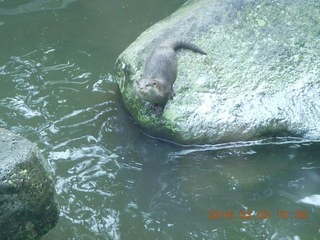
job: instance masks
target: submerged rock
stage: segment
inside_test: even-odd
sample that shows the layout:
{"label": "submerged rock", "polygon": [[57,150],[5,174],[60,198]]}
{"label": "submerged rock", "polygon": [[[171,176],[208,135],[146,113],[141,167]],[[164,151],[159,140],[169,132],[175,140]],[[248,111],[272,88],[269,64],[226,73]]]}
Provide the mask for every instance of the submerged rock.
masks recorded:
{"label": "submerged rock", "polygon": [[4,129],[0,129],[0,239],[24,240],[27,239],[38,239],[54,227],[58,219],[58,208],[54,196],[55,192],[48,164],[41,154],[38,148],[31,142]]}
{"label": "submerged rock", "polygon": [[[255,139],[264,136],[299,136],[316,139],[320,139],[320,55],[320,2],[316,0],[285,0],[281,1],[259,0],[201,0],[188,2],[169,17],[148,29],[118,57],[115,70],[116,76],[125,106],[134,118],[151,133],[183,143],[212,143]],[[145,62],[152,49],[161,42],[169,37],[185,39],[191,41],[208,53],[205,57],[189,51],[178,51],[178,77],[174,85],[176,96],[167,103],[163,115],[159,118],[147,109],[145,102],[138,98],[134,82],[142,76]]]}

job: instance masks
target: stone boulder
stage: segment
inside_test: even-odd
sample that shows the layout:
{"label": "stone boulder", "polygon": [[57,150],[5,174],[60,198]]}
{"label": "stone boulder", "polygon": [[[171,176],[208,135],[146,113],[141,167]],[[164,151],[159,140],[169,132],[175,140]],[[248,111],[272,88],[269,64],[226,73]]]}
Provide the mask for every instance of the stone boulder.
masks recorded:
{"label": "stone boulder", "polygon": [[[315,139],[320,139],[320,55],[320,2],[316,0],[285,0],[281,1],[259,0],[195,0],[189,1],[169,17],[157,23],[147,30],[118,57],[115,68],[116,80],[119,86],[125,106],[135,120],[151,134],[184,143],[213,143],[256,139],[268,136],[298,136]],[[178,50],[178,76],[174,86],[176,94],[173,100],[169,100],[161,117],[157,117],[153,112],[148,110],[145,102],[138,98],[134,82],[142,76],[145,60],[155,46],[167,38],[178,38],[191,41],[207,52],[207,57],[187,50]]]}
{"label": "stone boulder", "polygon": [[43,157],[38,148],[31,142],[9,131],[0,128],[0,239],[6,240],[7,239],[13,240],[38,239],[54,227],[58,219],[59,211],[54,197],[55,191],[48,163]]}

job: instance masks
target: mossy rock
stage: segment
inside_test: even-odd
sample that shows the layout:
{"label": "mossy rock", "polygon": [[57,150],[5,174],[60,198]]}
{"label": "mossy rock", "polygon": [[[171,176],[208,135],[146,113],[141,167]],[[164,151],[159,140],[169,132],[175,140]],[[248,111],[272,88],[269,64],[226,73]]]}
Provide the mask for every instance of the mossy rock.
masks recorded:
{"label": "mossy rock", "polygon": [[[116,78],[126,107],[135,120],[151,134],[182,143],[213,143],[256,139],[268,136],[298,136],[314,139],[320,139],[320,61],[320,2],[315,0],[285,0],[281,1],[259,0],[201,0],[188,2],[170,16],[148,29],[118,57],[115,69]],[[174,85],[176,96],[168,102],[162,116],[158,117],[151,111],[147,110],[146,103],[137,96],[134,82],[142,76],[145,62],[152,49],[163,40],[174,37],[184,39],[194,43],[209,54],[205,56],[186,50],[178,51],[178,77]]]}
{"label": "mossy rock", "polygon": [[55,189],[53,183],[49,165],[40,152],[36,145],[25,139],[9,131],[0,128],[0,239],[17,240],[22,240],[29,239],[36,240],[49,231],[56,223],[58,219],[59,213],[57,204],[55,200]]}

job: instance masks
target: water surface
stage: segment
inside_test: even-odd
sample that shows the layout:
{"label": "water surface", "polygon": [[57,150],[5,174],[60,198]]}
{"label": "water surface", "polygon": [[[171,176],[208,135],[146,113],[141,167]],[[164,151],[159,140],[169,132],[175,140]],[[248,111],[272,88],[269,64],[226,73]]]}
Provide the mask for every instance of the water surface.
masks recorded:
{"label": "water surface", "polygon": [[[64,239],[73,240],[102,239],[175,239],[320,239],[320,197],[319,186],[320,182],[319,143],[306,141],[296,138],[273,138],[256,141],[203,146],[184,146],[148,136],[130,117],[123,107],[120,94],[112,76],[115,59],[141,32],[179,7],[185,0],[124,0],[120,1],[92,0],[29,1],[3,0],[0,4],[0,126],[22,135],[37,144],[53,168],[58,200],[61,210],[59,222],[43,239],[47,240]],[[215,219],[210,219],[211,211],[215,212]]]}

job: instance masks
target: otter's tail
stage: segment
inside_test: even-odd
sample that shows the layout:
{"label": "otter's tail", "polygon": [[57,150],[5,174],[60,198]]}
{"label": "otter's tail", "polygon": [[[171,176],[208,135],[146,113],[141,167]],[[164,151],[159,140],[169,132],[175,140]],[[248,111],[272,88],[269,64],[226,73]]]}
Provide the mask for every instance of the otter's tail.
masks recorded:
{"label": "otter's tail", "polygon": [[207,55],[206,52],[205,52],[194,44],[183,40],[171,39],[169,39],[165,41],[159,46],[169,47],[174,48],[172,49],[177,50],[181,48],[188,49],[201,54],[206,55]]}

